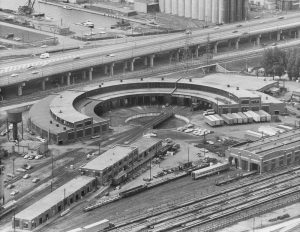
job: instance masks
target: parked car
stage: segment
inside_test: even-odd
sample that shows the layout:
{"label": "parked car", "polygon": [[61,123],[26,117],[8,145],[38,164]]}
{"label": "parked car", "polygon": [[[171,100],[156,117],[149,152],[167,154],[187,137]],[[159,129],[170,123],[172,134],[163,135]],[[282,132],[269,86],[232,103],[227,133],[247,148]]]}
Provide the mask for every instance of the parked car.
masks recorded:
{"label": "parked car", "polygon": [[48,53],[44,53],[40,55],[41,60],[42,59],[49,58],[50,56],[50,54]]}
{"label": "parked car", "polygon": [[32,181],[34,183],[36,183],[41,180],[38,178],[33,178]]}
{"label": "parked car", "polygon": [[29,174],[25,174],[23,177],[23,179],[27,179],[31,176]]}
{"label": "parked car", "polygon": [[11,189],[15,187],[15,185],[11,184],[10,183],[7,187],[7,189]]}
{"label": "parked car", "polygon": [[13,196],[14,196],[20,192],[17,190],[15,190],[11,192],[10,195]]}

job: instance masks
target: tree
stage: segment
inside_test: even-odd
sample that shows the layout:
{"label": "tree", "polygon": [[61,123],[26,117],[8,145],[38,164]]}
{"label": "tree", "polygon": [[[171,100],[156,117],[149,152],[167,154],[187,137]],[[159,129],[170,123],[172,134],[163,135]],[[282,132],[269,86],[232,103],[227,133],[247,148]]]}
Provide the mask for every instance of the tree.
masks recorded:
{"label": "tree", "polygon": [[287,58],[286,60],[287,55],[286,52],[276,47],[274,48],[270,48],[264,51],[262,58],[262,65],[265,70],[265,74],[269,76],[271,75],[275,76],[282,76],[285,70],[286,70]]}

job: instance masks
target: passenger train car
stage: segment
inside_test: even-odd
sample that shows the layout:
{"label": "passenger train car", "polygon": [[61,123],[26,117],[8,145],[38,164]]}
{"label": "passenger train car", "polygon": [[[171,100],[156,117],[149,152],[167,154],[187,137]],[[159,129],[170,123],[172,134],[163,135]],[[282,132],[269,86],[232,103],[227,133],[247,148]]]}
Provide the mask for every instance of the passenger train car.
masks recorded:
{"label": "passenger train car", "polygon": [[216,174],[216,173],[228,170],[230,166],[229,167],[229,163],[219,163],[202,169],[196,170],[191,173],[191,175],[194,180],[211,175]]}

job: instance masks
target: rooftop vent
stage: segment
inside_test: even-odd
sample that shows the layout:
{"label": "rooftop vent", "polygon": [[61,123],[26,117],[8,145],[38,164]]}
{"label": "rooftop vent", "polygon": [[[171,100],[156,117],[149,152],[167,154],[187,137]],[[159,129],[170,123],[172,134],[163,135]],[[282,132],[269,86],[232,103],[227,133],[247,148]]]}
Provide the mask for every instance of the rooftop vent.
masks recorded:
{"label": "rooftop vent", "polygon": [[189,81],[192,82],[192,78],[190,78]]}
{"label": "rooftop vent", "polygon": [[63,98],[62,94],[61,96],[60,94],[60,98]]}
{"label": "rooftop vent", "polygon": [[228,87],[230,87],[229,83],[227,86]]}
{"label": "rooftop vent", "polygon": [[236,90],[239,90],[239,87],[236,87]]}
{"label": "rooftop vent", "polygon": [[99,87],[102,87],[100,83]]}
{"label": "rooftop vent", "polygon": [[53,123],[51,119],[50,122],[51,125]]}
{"label": "rooftop vent", "polygon": [[121,80],[120,78],[120,82],[123,82],[122,78]]}
{"label": "rooftop vent", "polygon": [[64,127],[62,128],[65,130],[68,128]]}
{"label": "rooftop vent", "polygon": [[164,77],[162,77],[161,80],[164,80]]}
{"label": "rooftop vent", "polygon": [[60,110],[59,113],[62,113],[62,110]]}
{"label": "rooftop vent", "polygon": [[143,81],[143,78],[140,78],[141,81]]}
{"label": "rooftop vent", "polygon": [[57,127],[59,127],[59,124],[56,124]]}

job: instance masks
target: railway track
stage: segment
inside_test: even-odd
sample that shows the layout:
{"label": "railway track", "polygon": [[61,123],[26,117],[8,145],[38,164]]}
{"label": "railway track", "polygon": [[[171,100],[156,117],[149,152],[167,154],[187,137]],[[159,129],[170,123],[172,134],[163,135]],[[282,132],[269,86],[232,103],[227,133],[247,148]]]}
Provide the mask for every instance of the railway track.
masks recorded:
{"label": "railway track", "polygon": [[[155,212],[145,213],[135,218],[127,219],[123,222],[115,223],[116,225],[115,229],[110,230],[113,231],[137,231],[152,227],[160,223],[166,223],[171,220],[172,220],[171,224],[175,226],[176,222],[179,227],[182,222],[178,224],[178,217],[185,217],[192,218],[196,215],[199,214],[199,210],[203,211],[209,207],[216,207],[221,204],[222,206],[227,200],[230,193],[230,198],[245,197],[254,192],[261,191],[266,188],[271,189],[272,186],[281,184],[285,185],[289,181],[296,179],[299,181],[299,177],[295,174],[291,174],[291,171],[282,171],[284,172],[277,173],[275,177],[271,175],[261,179],[257,181],[252,181],[241,186],[235,186],[218,194],[209,195],[205,197],[190,200],[190,201],[182,203],[171,208],[168,206],[160,208],[159,210]],[[298,167],[293,170],[299,170],[300,167]],[[273,177],[273,181],[269,180]],[[132,229],[136,228],[136,230]]]}

